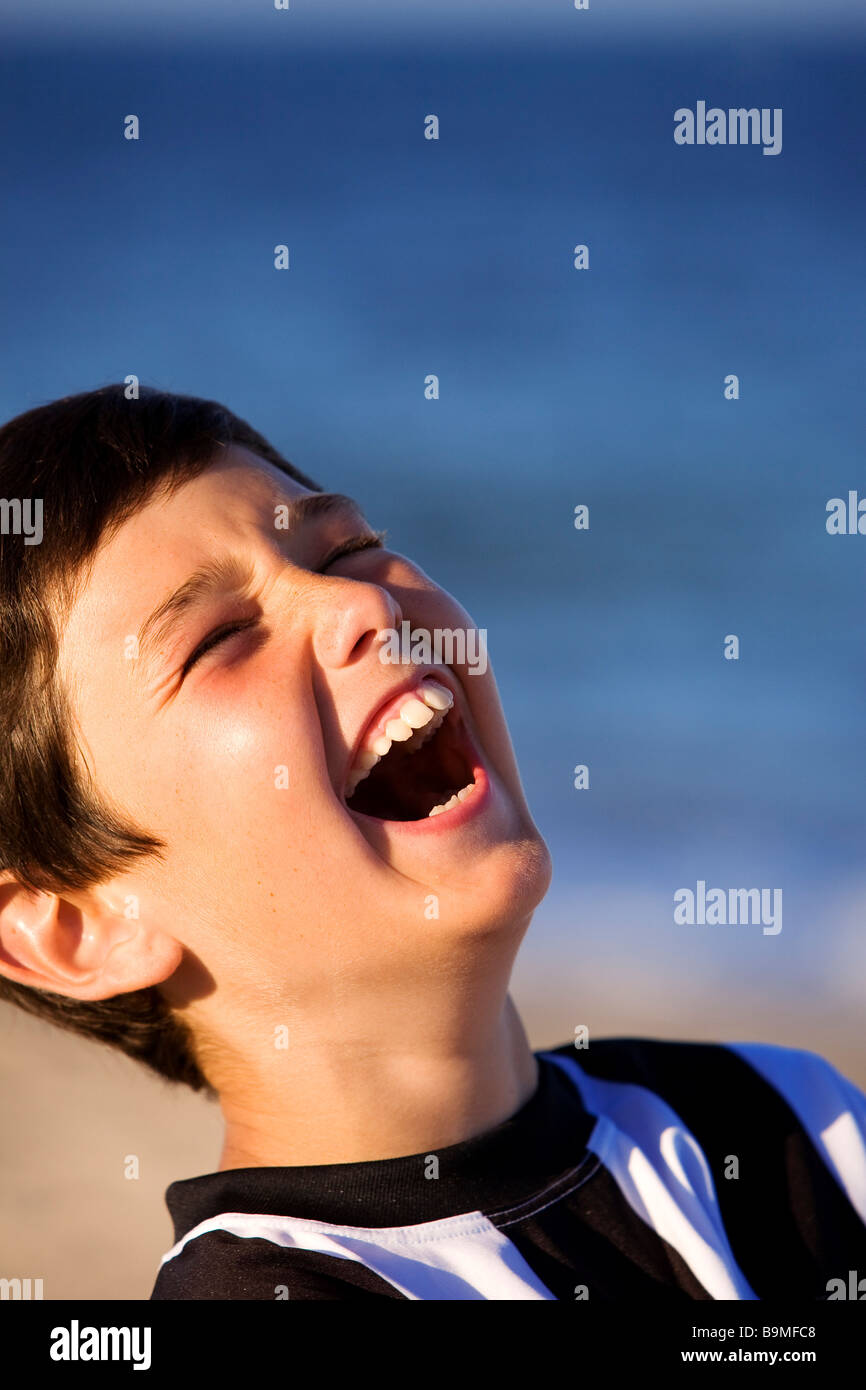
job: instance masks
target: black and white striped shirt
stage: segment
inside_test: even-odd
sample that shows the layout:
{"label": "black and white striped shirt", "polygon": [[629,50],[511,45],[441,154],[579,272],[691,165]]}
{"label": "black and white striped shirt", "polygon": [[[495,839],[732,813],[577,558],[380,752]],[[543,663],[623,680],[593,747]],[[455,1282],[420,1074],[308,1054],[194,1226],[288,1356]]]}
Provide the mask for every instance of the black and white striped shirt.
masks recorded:
{"label": "black and white striped shirt", "polygon": [[745,1300],[775,1298],[827,1301],[831,1281],[866,1274],[866,1096],[824,1059],[809,1052],[763,1044],[704,1044],[638,1039],[603,1039],[578,1052],[571,1043],[539,1054],[538,1090],[511,1118],[476,1138],[427,1154],[348,1164],[237,1169],[176,1182],[165,1193],[177,1241],[162,1260],[152,1300],[349,1300],[378,1297],[414,1300]]}

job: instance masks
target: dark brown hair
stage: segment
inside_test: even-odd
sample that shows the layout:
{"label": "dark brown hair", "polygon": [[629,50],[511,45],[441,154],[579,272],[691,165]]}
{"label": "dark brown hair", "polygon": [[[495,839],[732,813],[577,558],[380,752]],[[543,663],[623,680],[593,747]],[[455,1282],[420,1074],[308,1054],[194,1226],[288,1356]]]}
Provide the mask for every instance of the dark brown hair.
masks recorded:
{"label": "dark brown hair", "polygon": [[[133,399],[124,385],[112,384],[28,410],[0,428],[0,499],[42,499],[43,521],[41,543],[25,544],[23,535],[0,535],[0,870],[32,890],[55,892],[90,888],[112,877],[141,856],[161,856],[166,843],[120,815],[92,783],[75,751],[74,710],[56,670],[61,629],[100,544],[162,487],[170,492],[204,471],[230,444],[244,445],[309,489],[321,491],[244,421],[216,402],[141,386]],[[79,1001],[0,977],[0,997],[58,1025],[119,1049],[167,1079],[213,1093],[197,1059],[190,1032],[155,986],[99,1001]]]}

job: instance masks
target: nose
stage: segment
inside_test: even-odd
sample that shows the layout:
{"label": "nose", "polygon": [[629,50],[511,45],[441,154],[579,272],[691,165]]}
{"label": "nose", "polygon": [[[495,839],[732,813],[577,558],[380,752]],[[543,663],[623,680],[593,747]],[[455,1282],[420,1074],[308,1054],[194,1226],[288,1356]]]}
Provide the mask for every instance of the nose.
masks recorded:
{"label": "nose", "polygon": [[313,648],[316,659],[324,667],[335,669],[350,665],[365,655],[383,629],[401,630],[402,614],[400,606],[390,593],[379,585],[334,576],[323,581],[313,634]]}

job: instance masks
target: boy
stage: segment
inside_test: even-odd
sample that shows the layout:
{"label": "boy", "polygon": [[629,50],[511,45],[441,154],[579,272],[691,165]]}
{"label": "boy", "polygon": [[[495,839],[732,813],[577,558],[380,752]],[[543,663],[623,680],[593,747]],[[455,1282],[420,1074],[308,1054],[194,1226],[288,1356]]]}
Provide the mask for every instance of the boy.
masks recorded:
{"label": "boy", "polygon": [[866,1269],[866,1099],[825,1060],[789,1048],[610,1039],[533,1055],[507,989],[514,956],[550,878],[549,855],[527,809],[491,670],[382,658],[385,633],[475,631],[468,615],[412,562],[386,548],[352,500],[324,492],[242,421],[212,402],[113,385],[29,411],[0,429],[0,488],[12,519],[41,498],[45,516],[40,542],[4,527],[1,573],[0,967],[3,998],[133,1055],[162,1076],[217,1095],[226,1123],[219,1170],[167,1189],[176,1238],[157,1275],[152,1299],[610,1300],[827,1299],[851,1269]]}

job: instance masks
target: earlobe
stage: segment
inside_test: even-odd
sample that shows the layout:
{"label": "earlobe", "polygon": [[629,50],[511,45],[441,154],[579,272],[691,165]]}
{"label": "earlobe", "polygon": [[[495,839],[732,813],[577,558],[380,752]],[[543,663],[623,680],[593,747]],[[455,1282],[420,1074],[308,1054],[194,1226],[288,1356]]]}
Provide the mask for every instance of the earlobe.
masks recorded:
{"label": "earlobe", "polygon": [[49,891],[34,891],[12,878],[0,879],[0,975],[27,986],[83,1000],[100,1000],[163,982],[179,967],[183,956],[182,944],[155,926],[127,918],[93,893],[76,894],[77,902]]}

